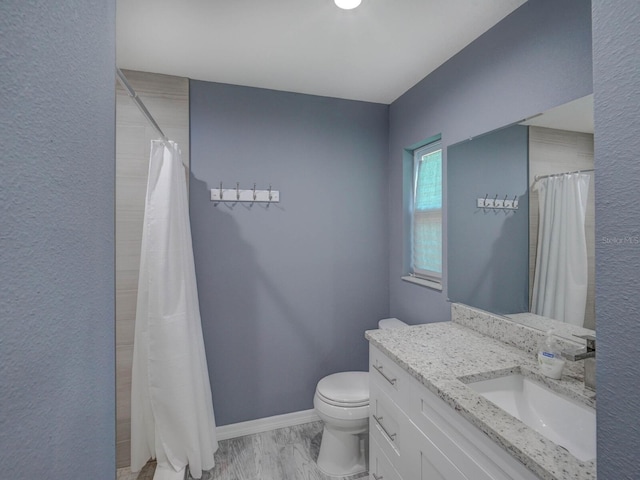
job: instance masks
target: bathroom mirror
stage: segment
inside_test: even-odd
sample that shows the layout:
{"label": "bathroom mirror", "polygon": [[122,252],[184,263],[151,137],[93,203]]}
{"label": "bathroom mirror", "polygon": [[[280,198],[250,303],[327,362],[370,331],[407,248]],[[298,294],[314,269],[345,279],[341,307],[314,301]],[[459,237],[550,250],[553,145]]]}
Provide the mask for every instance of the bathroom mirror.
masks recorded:
{"label": "bathroom mirror", "polygon": [[[563,307],[563,313],[543,316],[595,330],[594,282],[595,266],[593,147],[593,97],[588,96],[557,107],[519,123],[498,129],[448,147],[447,152],[447,232],[448,292],[449,300],[510,317],[518,321],[546,328],[547,323],[531,312],[532,304],[541,314],[541,299],[545,292],[558,296],[553,302],[573,302],[572,306]],[[548,191],[553,183],[544,179],[549,177],[574,182],[568,178],[582,177],[580,195],[588,201],[578,201],[578,212],[564,212],[565,218],[584,217],[584,229],[577,228],[579,240],[570,240],[571,252],[584,239],[584,253],[581,248],[577,268],[585,274],[578,283],[586,284],[586,294],[580,296],[577,303],[561,293],[572,289],[555,283],[547,289],[539,279],[534,293],[536,262],[538,248],[539,192]],[[555,267],[558,263],[553,255],[549,264]],[[563,174],[577,171],[582,174],[568,176]],[[549,245],[544,243],[541,251],[549,251]],[[544,242],[557,240],[545,235]],[[538,278],[548,278],[543,271]],[[540,270],[545,257],[541,254]],[[568,312],[576,312],[573,319]],[[545,210],[550,207],[547,200]]]}

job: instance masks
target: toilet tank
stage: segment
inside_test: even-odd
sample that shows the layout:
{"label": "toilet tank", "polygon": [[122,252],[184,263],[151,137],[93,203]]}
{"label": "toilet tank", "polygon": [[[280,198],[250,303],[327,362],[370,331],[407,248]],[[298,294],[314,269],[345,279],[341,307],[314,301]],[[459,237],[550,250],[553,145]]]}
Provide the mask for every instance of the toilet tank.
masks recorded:
{"label": "toilet tank", "polygon": [[396,318],[384,318],[386,319],[381,319],[378,323],[379,330],[380,329],[387,329],[400,328],[407,327],[408,325],[400,320]]}

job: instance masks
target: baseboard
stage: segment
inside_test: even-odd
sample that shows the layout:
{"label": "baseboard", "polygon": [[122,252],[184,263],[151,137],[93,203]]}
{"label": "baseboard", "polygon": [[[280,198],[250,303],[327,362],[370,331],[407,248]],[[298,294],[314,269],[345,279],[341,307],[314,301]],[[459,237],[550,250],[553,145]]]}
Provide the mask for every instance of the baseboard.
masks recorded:
{"label": "baseboard", "polygon": [[224,440],[286,427],[317,421],[321,420],[313,408],[309,410],[301,411],[237,423],[221,426],[216,428],[216,434],[217,440]]}

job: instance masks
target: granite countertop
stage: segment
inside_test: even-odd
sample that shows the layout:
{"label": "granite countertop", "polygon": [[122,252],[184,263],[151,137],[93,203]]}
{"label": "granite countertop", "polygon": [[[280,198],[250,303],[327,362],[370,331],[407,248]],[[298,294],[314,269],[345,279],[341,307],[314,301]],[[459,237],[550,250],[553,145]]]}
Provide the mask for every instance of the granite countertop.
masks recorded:
{"label": "granite countertop", "polygon": [[589,406],[595,406],[595,395],[584,387],[578,366],[572,364],[560,381],[549,379],[540,373],[535,356],[468,328],[451,322],[441,322],[396,329],[366,331],[366,339],[395,361],[411,375],[442,399],[540,477],[546,480],[587,480],[597,478],[595,461],[581,461],[478,394],[464,383],[497,377],[519,372],[547,385],[552,389]]}

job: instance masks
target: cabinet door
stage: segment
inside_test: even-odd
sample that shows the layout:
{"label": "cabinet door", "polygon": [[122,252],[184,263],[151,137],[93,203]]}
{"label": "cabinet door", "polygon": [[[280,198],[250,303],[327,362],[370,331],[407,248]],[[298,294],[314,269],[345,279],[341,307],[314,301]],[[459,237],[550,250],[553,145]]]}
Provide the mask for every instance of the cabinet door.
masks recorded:
{"label": "cabinet door", "polygon": [[406,467],[406,478],[411,480],[415,479],[420,480],[478,480],[474,477],[468,477],[461,472],[457,467],[455,463],[456,459],[448,456],[443,452],[426,436],[413,425],[407,435],[410,446],[406,456],[408,463]]}
{"label": "cabinet door", "polygon": [[[407,414],[413,423],[428,439],[430,444],[453,462],[458,470],[471,480],[538,480],[538,477],[494,443],[488,437],[423,386],[416,383],[411,386],[412,392],[410,396],[411,404],[407,410]],[[427,447],[425,453],[432,452],[432,448]]]}

